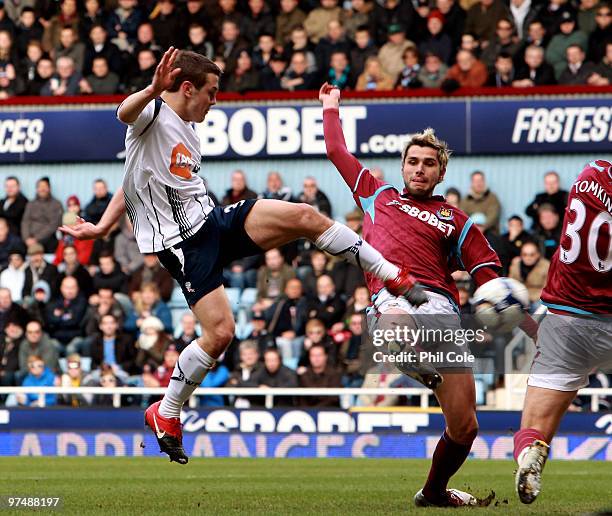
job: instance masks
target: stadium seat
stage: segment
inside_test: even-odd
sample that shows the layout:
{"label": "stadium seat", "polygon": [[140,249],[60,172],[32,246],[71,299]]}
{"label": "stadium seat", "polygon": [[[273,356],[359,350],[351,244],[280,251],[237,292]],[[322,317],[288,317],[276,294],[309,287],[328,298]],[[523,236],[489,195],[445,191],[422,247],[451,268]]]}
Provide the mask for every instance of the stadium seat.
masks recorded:
{"label": "stadium seat", "polygon": [[236,288],[225,288],[225,292],[229,301],[231,307],[234,314],[237,313],[241,305],[240,300],[240,289]]}
{"label": "stadium seat", "polygon": [[255,302],[257,298],[257,288],[245,288],[242,293],[240,300],[240,305],[249,311],[251,307]]}
{"label": "stadium seat", "polygon": [[168,303],[170,308],[187,308],[188,306],[181,289],[179,285],[175,284],[171,297]]}

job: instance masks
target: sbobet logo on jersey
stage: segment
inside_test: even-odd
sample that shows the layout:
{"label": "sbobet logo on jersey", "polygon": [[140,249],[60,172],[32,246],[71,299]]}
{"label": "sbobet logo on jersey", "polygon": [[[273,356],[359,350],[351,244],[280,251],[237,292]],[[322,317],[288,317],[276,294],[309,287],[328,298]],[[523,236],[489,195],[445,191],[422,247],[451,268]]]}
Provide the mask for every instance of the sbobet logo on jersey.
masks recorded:
{"label": "sbobet logo on jersey", "polygon": [[27,118],[22,118],[18,119],[8,119],[0,120],[0,154],[10,154],[33,153],[37,152],[41,144],[43,131],[45,126],[43,120],[36,118],[31,119]]}
{"label": "sbobet logo on jersey", "polygon": [[517,111],[512,136],[512,143],[591,143],[608,142],[612,141],[612,106],[586,106],[582,107],[566,106],[568,107],[540,108],[522,108]]}

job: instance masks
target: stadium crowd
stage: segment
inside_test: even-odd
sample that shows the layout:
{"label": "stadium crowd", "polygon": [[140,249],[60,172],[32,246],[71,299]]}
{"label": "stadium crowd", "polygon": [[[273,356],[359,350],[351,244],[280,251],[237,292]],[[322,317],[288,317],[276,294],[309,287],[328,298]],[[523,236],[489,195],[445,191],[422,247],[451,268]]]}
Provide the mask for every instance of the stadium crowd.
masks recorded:
{"label": "stadium crowd", "polygon": [[[57,231],[58,226],[75,224],[78,215],[96,224],[112,197],[103,179],[94,181],[92,198],[84,207],[74,194],[64,204],[53,197],[49,178],[38,179],[35,199],[28,200],[21,192],[18,177],[6,178],[0,206],[0,385],[49,386],[167,386],[179,353],[198,335],[198,327],[175,282],[153,254],[140,254],[127,216],[103,241],[77,241]],[[225,271],[226,288],[236,310],[242,311],[234,341],[219,364],[206,377],[202,386],[335,387],[371,386],[374,377],[380,386],[416,386],[391,366],[373,362],[373,349],[366,349],[362,335],[370,295],[359,268],[325,254],[303,240],[279,249],[233,263]],[[446,192],[448,202],[465,210],[484,233],[501,258],[504,273],[526,284],[534,309],[546,279],[549,260],[558,245],[567,192],[560,189],[559,176],[553,171],[544,174],[544,189],[526,206],[526,218],[515,214],[506,221],[507,232],[500,233],[500,202],[488,187],[484,171],[473,172],[470,190],[463,195],[453,187]],[[245,173],[236,169],[220,204],[224,205],[251,198],[281,199],[308,203],[327,215],[336,216],[330,198],[318,188],[315,178],[305,177],[301,193],[294,193],[285,185],[279,172],[269,172],[266,189],[259,194],[249,189]],[[48,395],[46,405],[111,404],[111,396]],[[460,310],[465,316],[475,312],[470,300],[473,288],[467,273],[455,273],[460,295]],[[309,406],[338,406],[338,397],[307,397],[283,402]],[[358,403],[380,405],[398,403],[396,396],[362,397]],[[346,224],[359,233],[363,214],[356,210],[345,215]],[[9,397],[8,404],[38,405],[37,394]],[[476,356],[496,360],[496,343],[472,350]],[[262,403],[262,397],[237,398],[232,402],[240,408]],[[201,401],[207,405],[224,405],[223,396],[206,396]],[[594,378],[594,385],[607,383],[606,377]],[[379,169],[372,170],[380,178],[385,174]]]}
{"label": "stadium crowd", "polygon": [[508,86],[519,88],[554,84],[603,86],[612,82],[612,20],[610,3],[594,0],[509,0],[346,0],[281,0],[268,3],[263,0],[105,0],[61,0],[0,0],[0,100],[16,95],[49,96],[130,93],[148,86],[160,56],[170,45],[195,51],[212,58],[224,71],[221,89],[227,92],[312,90],[327,81],[344,90],[375,91],[418,88],[440,88],[449,92],[461,87]]}

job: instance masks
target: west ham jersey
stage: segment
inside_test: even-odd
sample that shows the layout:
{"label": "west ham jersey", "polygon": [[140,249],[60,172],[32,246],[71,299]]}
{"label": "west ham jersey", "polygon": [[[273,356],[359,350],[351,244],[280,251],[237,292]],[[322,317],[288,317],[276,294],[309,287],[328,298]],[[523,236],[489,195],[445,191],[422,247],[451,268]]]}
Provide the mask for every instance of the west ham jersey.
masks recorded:
{"label": "west ham jersey", "polygon": [[560,244],[551,261],[547,281],[541,296],[542,301],[552,311],[582,314],[612,314],[612,308],[612,218],[612,166],[610,162],[599,160],[590,163],[585,167],[571,188],[565,213]]}

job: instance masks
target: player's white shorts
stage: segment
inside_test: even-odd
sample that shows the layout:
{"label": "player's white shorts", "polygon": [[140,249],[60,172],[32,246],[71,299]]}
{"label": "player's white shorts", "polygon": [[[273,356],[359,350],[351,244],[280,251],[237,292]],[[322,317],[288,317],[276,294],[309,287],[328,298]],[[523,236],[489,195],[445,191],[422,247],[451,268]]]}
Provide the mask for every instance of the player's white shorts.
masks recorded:
{"label": "player's white shorts", "polygon": [[581,316],[563,315],[548,313],[539,326],[536,352],[527,385],[561,391],[574,391],[588,385],[588,374],[596,368],[604,368],[612,366],[612,318],[606,320]]}
{"label": "player's white shorts", "polygon": [[[458,309],[447,297],[437,293],[426,291],[429,301],[418,307],[414,307],[403,297],[395,297],[383,288],[376,297],[367,318],[369,335],[374,337],[377,331],[382,331],[399,326],[409,324],[416,330],[420,329],[429,336],[418,341],[419,346],[424,350],[439,354],[431,360],[431,365],[437,368],[473,367],[473,364],[465,361],[461,358],[470,355],[469,346],[464,342],[459,345],[455,336],[460,335],[463,331]],[[385,315],[390,311],[399,309],[407,315]]]}

